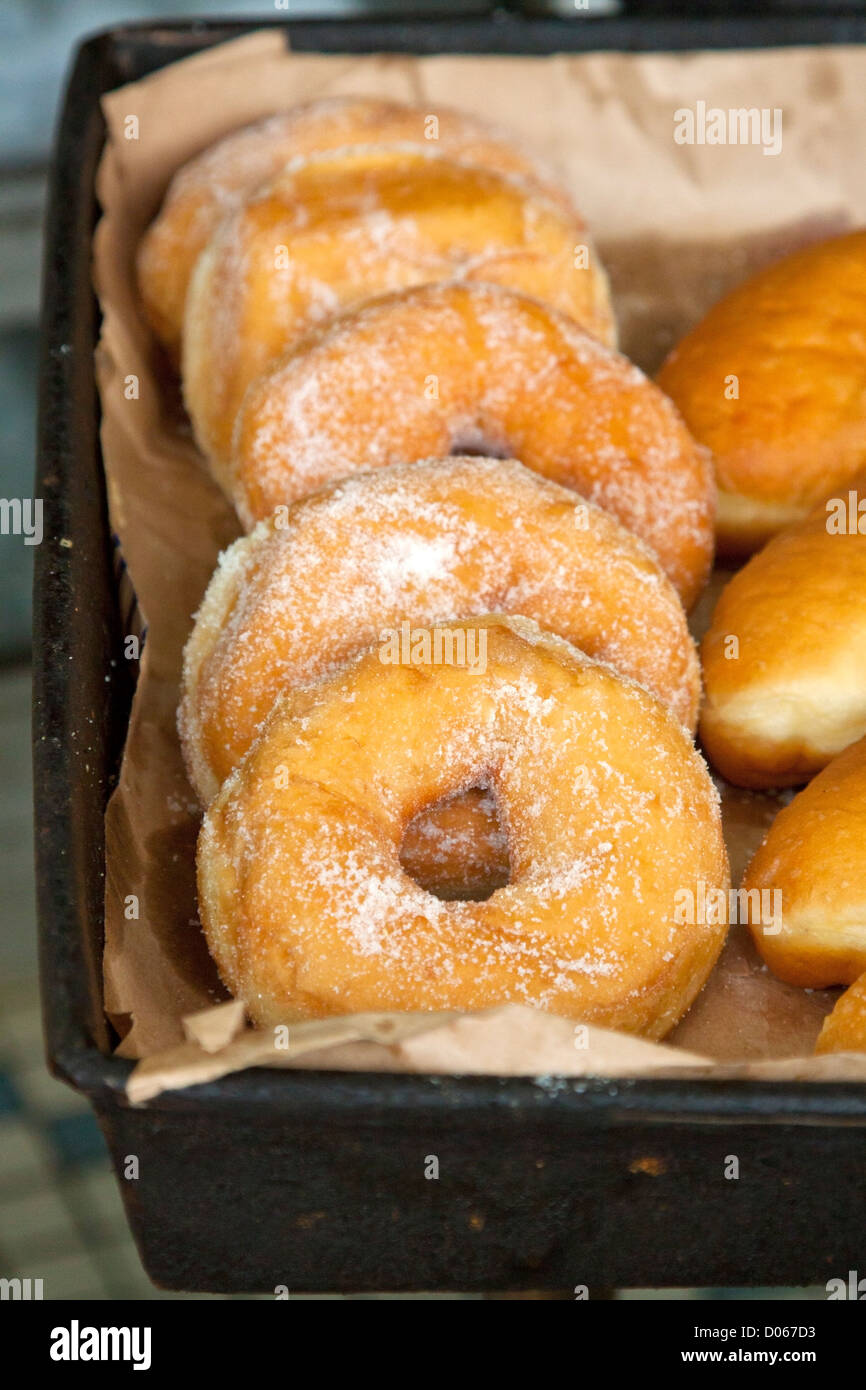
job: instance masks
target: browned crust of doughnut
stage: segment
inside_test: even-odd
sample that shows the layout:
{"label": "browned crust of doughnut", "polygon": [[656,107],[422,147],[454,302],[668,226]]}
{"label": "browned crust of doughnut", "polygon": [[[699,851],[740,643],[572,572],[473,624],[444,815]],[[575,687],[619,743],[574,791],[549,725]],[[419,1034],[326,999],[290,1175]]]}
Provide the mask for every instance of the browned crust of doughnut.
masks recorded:
{"label": "browned crust of doughnut", "polygon": [[518,174],[536,183],[553,200],[572,207],[552,177],[507,134],[471,116],[435,104],[435,109],[365,97],[339,97],[317,100],[268,117],[232,132],[183,165],[173,178],[159,212],[141,242],[136,263],[140,296],[149,323],[160,340],[175,354],[179,353],[185,296],[195,263],[221,221],[260,185],[275,177],[285,165],[298,156],[359,144],[413,143],[505,173]]}
{"label": "browned crust of doughnut", "polygon": [[831,1012],[824,1021],[815,1049],[816,1054],[847,1052],[866,1052],[866,974],[860,976],[841,996]]}
{"label": "browned crust of doughnut", "polygon": [[645,684],[673,708],[681,722],[694,731],[700,688],[696,654],[679,600],[649,551],[605,513],[512,461],[457,457],[394,467],[340,481],[291,509],[283,524],[265,522],[230,548],[212,579],[185,650],[180,726],[184,751],[193,784],[207,802],[249,746],[280,689],[319,678],[356,654],[384,629],[500,610],[533,618]]}
{"label": "browned crust of doughnut", "polygon": [[597,342],[565,315],[531,297],[492,285],[445,284],[415,288],[370,302],[304,341],[250,387],[238,421],[228,489],[246,525],[332,479],[358,470],[471,449],[514,455],[536,472],[575,489],[607,509],[653,549],[688,607],[700,592],[712,563],[714,491],[711,464],[689,435],[672,404],[632,363]]}
{"label": "browned crust of doughnut", "polygon": [[779,891],[781,898],[782,920],[780,932],[768,932],[765,924],[751,927],[757,949],[776,976],[793,985],[817,988],[852,983],[866,971],[866,739],[862,739],[834,760],[780,812],[748,868],[742,886],[747,890]]}
{"label": "browned crust of doughnut", "polygon": [[[719,489],[717,540],[722,554],[747,555],[785,526],[804,518],[821,498],[844,484],[866,465],[866,347],[863,326],[866,316],[866,232],[860,231],[804,249],[758,273],[721,300],[675,348],[659,373],[658,382],[677,404],[695,438],[710,448],[715,459]],[[733,376],[738,382],[738,397],[729,400],[726,387]]]}
{"label": "browned crust of doughnut", "polygon": [[567,311],[601,338],[613,337],[613,322],[603,270],[594,251],[584,266],[574,249],[588,240],[582,223],[526,181],[411,146],[356,146],[295,161],[278,177],[252,195],[215,233],[196,265],[185,303],[182,361],[184,395],[197,440],[224,488],[236,415],[248,384],[314,325],[332,319],[341,310],[388,291],[450,279],[485,280],[529,291]]}
{"label": "browned crust of doughnut", "polygon": [[[471,624],[487,633],[488,666],[483,676],[452,666],[382,666],[374,649],[333,678],[281,699],[249,754],[208,810],[198,846],[199,894],[204,932],[224,980],[260,1025],[375,1009],[481,1008],[514,999],[582,1020],[658,1038],[682,1015],[706,979],[724,939],[724,927],[676,922],[676,898],[684,886],[705,883],[727,890],[728,874],[717,796],[702,761],[672,716],[647,692],[523,620],[493,617]],[[406,822],[454,781],[474,783],[482,760],[504,805],[513,881],[483,903],[442,903],[419,890],[399,868],[398,848]]]}

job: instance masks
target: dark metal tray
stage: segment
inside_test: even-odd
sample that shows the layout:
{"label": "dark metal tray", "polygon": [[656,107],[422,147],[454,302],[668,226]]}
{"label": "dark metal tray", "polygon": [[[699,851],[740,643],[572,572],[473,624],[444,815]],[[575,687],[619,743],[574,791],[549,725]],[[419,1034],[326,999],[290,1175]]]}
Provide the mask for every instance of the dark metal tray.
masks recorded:
{"label": "dark metal tray", "polygon": [[[44,499],[45,539],[36,556],[34,746],[40,948],[47,1052],[52,1070],[91,1099],[120,1174],[128,1154],[139,1157],[139,1179],[119,1182],[147,1272],[165,1287],[197,1291],[310,1290],[506,1290],[645,1285],[820,1284],[859,1265],[866,1222],[866,1087],[854,1084],[735,1083],[709,1080],[561,1081],[253,1070],[130,1107],[123,1089],[131,1064],[110,1055],[112,1037],[102,1009],[103,811],[117,771],[131,695],[123,659],[98,434],[99,411],[92,366],[99,317],[90,282],[90,242],[96,215],[94,176],[104,137],[99,95],[175,59],[260,25],[211,23],[121,28],[91,38],[77,54],[59,124],[46,248],[37,495]],[[832,7],[779,15],[679,17],[649,13],[567,22],[496,13],[486,19],[288,24],[292,46],[298,50],[522,53],[866,41],[866,17]],[[439,1156],[439,1181],[424,1179],[425,1157]],[[739,1180],[725,1180],[725,1159],[739,1157]]]}

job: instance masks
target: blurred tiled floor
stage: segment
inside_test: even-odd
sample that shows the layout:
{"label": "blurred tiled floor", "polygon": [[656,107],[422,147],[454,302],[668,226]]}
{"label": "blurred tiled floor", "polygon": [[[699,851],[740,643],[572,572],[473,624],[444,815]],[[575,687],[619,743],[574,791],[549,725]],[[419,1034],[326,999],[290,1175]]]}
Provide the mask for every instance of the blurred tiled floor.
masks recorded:
{"label": "blurred tiled floor", "polygon": [[42,1060],[41,1026],[36,982],[18,982],[0,995],[0,1267],[4,1275],[41,1278],[46,1299],[78,1298],[91,1299],[148,1297],[150,1288],[131,1249],[120,1200],[101,1135],[89,1107],[67,1087],[51,1079]]}
{"label": "blurred tiled floor", "polygon": [[46,1299],[145,1299],[172,1297],[153,1288],[143,1271],[125,1221],[121,1200],[102,1136],[90,1107],[65,1085],[51,1078],[44,1061],[37,975],[35,913],[32,859],[30,749],[30,671],[24,667],[0,672],[0,889],[3,898],[0,938],[0,1270],[0,1276],[41,1278]]}

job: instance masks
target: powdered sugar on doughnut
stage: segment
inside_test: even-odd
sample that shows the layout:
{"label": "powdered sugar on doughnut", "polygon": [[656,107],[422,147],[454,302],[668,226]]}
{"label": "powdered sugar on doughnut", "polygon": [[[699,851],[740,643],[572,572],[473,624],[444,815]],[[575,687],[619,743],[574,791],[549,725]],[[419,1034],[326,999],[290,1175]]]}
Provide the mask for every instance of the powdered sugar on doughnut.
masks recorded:
{"label": "powdered sugar on doughnut", "polygon": [[574,266],[574,245],[587,240],[581,221],[519,177],[483,168],[412,145],[360,146],[294,159],[277,179],[257,190],[214,236],[192,279],[184,313],[183,369],[185,397],[198,441],[220,472],[228,459],[236,414],[248,384],[307,330],[337,309],[385,292],[453,277],[481,278],[527,290],[563,308],[603,337],[612,334],[612,323],[603,274],[594,256],[589,267]]}
{"label": "powdered sugar on doughnut", "polygon": [[694,728],[699,690],[696,657],[681,606],[648,550],[603,512],[513,461],[454,457],[353,475],[291,509],[283,519],[263,524],[227,551],[209,588],[186,652],[181,726],[185,750],[197,788],[208,799],[249,745],[278,692],[327,675],[367,644],[382,640],[383,631],[497,611],[530,616],[637,678],[673,706],[682,721]]}
{"label": "powdered sugar on doughnut", "polygon": [[[299,731],[290,701],[276,707],[248,761],[230,778],[207,818],[200,859],[203,909],[208,939],[231,985],[262,1023],[367,1008],[477,1008],[510,999],[655,1036],[663,1034],[691,999],[719,950],[724,928],[685,926],[674,919],[675,891],[698,881],[727,883],[717,796],[702,762],[665,711],[642,690],[522,620],[487,619],[491,662],[483,678],[440,668],[418,685],[400,667],[381,671],[371,653],[315,689]],[[440,793],[488,777],[501,807],[511,855],[512,880],[484,902],[440,902],[402,873],[396,854],[414,786]],[[239,939],[237,955],[223,949],[223,934]],[[678,797],[659,796],[659,789],[676,786]],[[280,785],[272,773],[278,765],[287,775]]]}
{"label": "powdered sugar on doughnut", "polygon": [[335,478],[355,471],[463,449],[516,456],[533,469],[580,492],[609,511],[653,547],[676,586],[691,599],[703,581],[712,553],[713,484],[706,457],[693,443],[668,399],[631,363],[599,343],[562,314],[501,286],[451,284],[420,287],[367,303],[302,344],[251,387],[237,424],[231,488],[239,511],[247,523]]}

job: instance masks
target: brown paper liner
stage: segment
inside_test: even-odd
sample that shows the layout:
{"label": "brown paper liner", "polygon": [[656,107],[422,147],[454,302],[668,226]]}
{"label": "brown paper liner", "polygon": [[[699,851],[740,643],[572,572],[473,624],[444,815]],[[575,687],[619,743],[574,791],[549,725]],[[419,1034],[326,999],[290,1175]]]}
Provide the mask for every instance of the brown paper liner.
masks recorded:
{"label": "brown paper liner", "polygon": [[[109,134],[97,181],[102,214],[94,239],[94,277],[104,316],[96,373],[103,410],[102,439],[112,525],[121,542],[147,631],[122,768],[106,817],[105,1001],[127,1057],[142,1059],[129,1085],[135,1100],[253,1065],[537,1075],[645,1075],[694,1070],[746,1076],[861,1077],[866,1058],[808,1057],[834,993],[795,990],[774,979],[762,965],[743,928],[735,927],[710,982],[664,1046],[591,1028],[580,1048],[571,1022],[515,1005],[471,1015],[369,1015],[298,1025],[282,1050],[271,1035],[243,1030],[240,1005],[227,1004],[197,921],[193,856],[200,812],[184,772],[175,724],[182,647],[219,552],[240,530],[192,444],[176,385],[140,316],[134,281],[134,251],[177,166],[226,132],[272,111],[326,95],[364,94],[459,107],[511,128],[555,168],[589,221],[611,274],[623,349],[652,372],[672,342],[725,290],[781,251],[866,220],[866,192],[859,141],[866,87],[866,55],[858,48],[682,55],[597,55],[536,58],[293,55],[279,32],[268,30],[210,50],[106,95],[103,105]],[[720,107],[781,107],[784,147],[777,157],[752,146],[680,146],[673,142],[674,110],[701,100]],[[779,806],[779,799],[723,788],[725,822],[735,882]],[[128,139],[130,115],[137,116],[137,139]],[[137,399],[124,389],[133,376],[139,381]],[[709,598],[699,607],[697,622],[707,621]]]}

